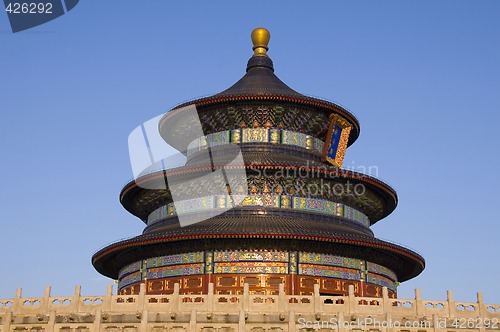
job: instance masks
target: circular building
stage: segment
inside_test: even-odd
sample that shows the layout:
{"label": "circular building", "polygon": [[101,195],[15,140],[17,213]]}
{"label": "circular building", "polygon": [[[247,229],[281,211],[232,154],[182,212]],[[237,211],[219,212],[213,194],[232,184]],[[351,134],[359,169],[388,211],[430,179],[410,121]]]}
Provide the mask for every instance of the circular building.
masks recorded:
{"label": "circular building", "polygon": [[106,246],[93,255],[92,263],[98,272],[118,281],[118,292],[122,294],[138,293],[140,283],[145,283],[148,294],[172,294],[175,283],[179,283],[181,294],[200,294],[208,292],[208,284],[213,282],[215,294],[240,294],[246,282],[251,293],[278,294],[279,284],[283,284],[286,294],[312,294],[314,284],[319,284],[321,294],[347,295],[349,285],[354,285],[355,295],[382,297],[382,287],[388,287],[390,297],[395,297],[397,285],[420,274],[426,265],[424,259],[412,250],[376,238],[369,227],[387,216],[397,207],[397,194],[392,188],[376,178],[341,168],[346,149],[358,138],[360,130],[358,121],[348,110],[334,103],[300,94],[289,87],[274,74],[273,61],[267,56],[269,36],[267,29],[259,28],[252,32],[254,54],[248,61],[245,75],[231,87],[215,95],[191,101],[176,107],[165,114],[159,122],[158,131],[162,139],[186,158],[185,165],[145,172],[126,185],[120,194],[120,200],[125,209],[146,223],[144,234]]}

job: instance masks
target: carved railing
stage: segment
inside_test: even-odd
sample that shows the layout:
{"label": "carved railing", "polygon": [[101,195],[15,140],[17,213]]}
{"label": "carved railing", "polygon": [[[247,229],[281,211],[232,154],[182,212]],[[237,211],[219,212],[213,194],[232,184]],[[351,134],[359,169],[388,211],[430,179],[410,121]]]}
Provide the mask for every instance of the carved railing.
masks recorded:
{"label": "carved railing", "polygon": [[143,286],[138,295],[113,295],[111,285],[104,296],[81,296],[80,286],[76,287],[74,296],[65,297],[51,297],[50,292],[50,286],[46,288],[44,296],[38,298],[21,296],[21,289],[17,290],[15,297],[10,299],[0,299],[0,314],[10,312],[14,314],[47,313],[54,311],[61,313],[71,313],[93,312],[97,309],[102,311],[121,312],[137,312],[146,309],[150,311],[174,311],[189,312],[193,310],[215,312],[237,312],[241,311],[250,312],[285,312],[289,311],[300,312],[343,312],[347,314],[356,313],[379,315],[389,313],[396,315],[418,316],[461,317],[500,317],[500,304],[484,304],[482,298],[482,294],[478,293],[476,302],[454,302],[452,292],[448,290],[448,297],[446,301],[425,300],[421,298],[419,289],[415,289],[415,299],[394,299],[388,297],[387,289],[383,288],[383,294],[382,298],[362,297],[354,296],[354,291],[351,286],[348,296],[320,296],[318,286],[313,295],[286,295],[281,285],[279,295],[251,295],[246,284],[242,295],[217,295],[213,293],[213,285],[209,285],[209,293],[204,295],[179,295],[179,288],[177,284],[172,295],[147,295]]}

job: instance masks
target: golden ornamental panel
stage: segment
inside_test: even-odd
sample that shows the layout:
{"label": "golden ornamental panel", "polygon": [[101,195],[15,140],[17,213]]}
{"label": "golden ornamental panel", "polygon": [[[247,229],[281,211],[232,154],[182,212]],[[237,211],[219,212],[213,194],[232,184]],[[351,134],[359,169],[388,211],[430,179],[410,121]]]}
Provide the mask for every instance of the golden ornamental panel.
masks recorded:
{"label": "golden ornamental panel", "polygon": [[339,168],[342,166],[345,154],[352,125],[339,115],[337,114],[333,114],[329,116],[331,119],[323,150],[323,157],[326,161]]}

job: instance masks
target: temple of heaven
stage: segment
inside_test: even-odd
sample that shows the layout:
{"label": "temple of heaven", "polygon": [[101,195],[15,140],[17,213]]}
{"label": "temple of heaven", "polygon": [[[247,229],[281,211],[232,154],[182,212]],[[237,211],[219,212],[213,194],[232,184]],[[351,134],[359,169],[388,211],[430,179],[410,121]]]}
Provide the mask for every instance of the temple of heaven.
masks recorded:
{"label": "temple of heaven", "polygon": [[[382,297],[382,287],[387,287],[391,297],[396,297],[397,284],[415,277],[423,271],[426,262],[419,254],[402,246],[377,239],[370,227],[390,214],[396,207],[398,200],[395,190],[374,177],[342,168],[345,151],[359,137],[360,127],[358,121],[348,110],[332,102],[306,96],[290,88],[275,75],[272,61],[267,54],[270,35],[265,28],[257,28],[252,33],[254,55],[248,61],[245,75],[231,87],[217,94],[188,102],[173,108],[162,117],[157,126],[159,137],[186,157],[186,162],[181,166],[145,172],[126,185],[120,193],[120,200],[125,209],[142,220],[147,225],[141,235],[106,246],[93,255],[92,264],[98,272],[118,281],[118,294],[136,294],[144,282],[147,294],[168,294],[173,292],[175,283],[179,284],[181,294],[205,294],[212,283],[215,294],[241,294],[245,283],[253,294],[278,294],[279,285],[283,283],[286,294],[312,294],[315,284],[319,284],[320,294],[345,295],[352,284],[357,296]],[[223,193],[206,194],[216,183],[207,175],[207,170],[224,174]],[[194,132],[188,113],[194,110],[203,134],[190,134],[192,141],[186,139],[186,133]],[[244,174],[244,182],[231,183],[232,171]],[[243,160],[223,167],[234,159],[234,146]],[[207,163],[202,156],[207,155],[217,161]]]}

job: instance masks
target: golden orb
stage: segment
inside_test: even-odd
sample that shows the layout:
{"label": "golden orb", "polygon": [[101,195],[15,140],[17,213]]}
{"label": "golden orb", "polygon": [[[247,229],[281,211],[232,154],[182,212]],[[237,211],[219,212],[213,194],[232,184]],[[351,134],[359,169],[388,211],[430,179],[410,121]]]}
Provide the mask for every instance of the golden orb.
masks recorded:
{"label": "golden orb", "polygon": [[253,44],[254,56],[267,56],[268,45],[270,38],[270,33],[267,29],[263,28],[257,28],[252,31],[251,36]]}

